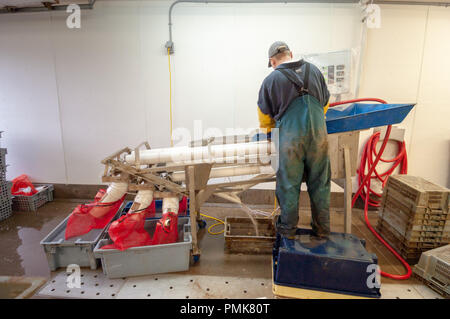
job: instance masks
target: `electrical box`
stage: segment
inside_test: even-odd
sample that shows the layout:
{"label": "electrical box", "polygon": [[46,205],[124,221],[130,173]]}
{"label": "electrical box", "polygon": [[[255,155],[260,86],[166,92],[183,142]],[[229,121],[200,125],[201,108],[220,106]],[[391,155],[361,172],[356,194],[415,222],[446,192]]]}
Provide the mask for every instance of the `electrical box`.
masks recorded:
{"label": "electrical box", "polygon": [[351,69],[351,50],[343,50],[334,52],[315,54],[311,54],[304,56],[304,59],[318,67],[321,71],[324,77],[331,95],[336,95],[345,94],[350,92],[352,70]]}

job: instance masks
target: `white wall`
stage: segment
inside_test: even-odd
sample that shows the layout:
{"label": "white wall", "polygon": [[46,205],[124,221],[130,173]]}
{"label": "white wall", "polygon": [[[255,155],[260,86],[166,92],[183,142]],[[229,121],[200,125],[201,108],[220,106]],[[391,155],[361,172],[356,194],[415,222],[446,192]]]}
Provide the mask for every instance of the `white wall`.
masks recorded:
{"label": "white wall", "polygon": [[4,131],[0,146],[8,148],[7,162],[11,165],[7,169],[7,178],[12,178],[22,173],[30,173],[35,179],[54,181],[66,181],[65,172],[64,153],[62,143],[57,85],[55,77],[54,57],[50,36],[51,32],[48,20],[36,14],[18,18],[11,15],[1,15],[0,21],[0,131]]}
{"label": "white wall", "polygon": [[[153,147],[169,146],[169,76],[164,44],[168,39],[168,8],[171,1],[160,2],[148,1],[96,2],[94,10],[82,11],[81,30],[70,30],[65,26],[66,12],[0,15],[0,130],[5,130],[2,147],[8,147],[8,179],[26,172],[33,180],[60,183],[98,184],[102,173],[101,159],[124,146],[134,146],[147,139]],[[257,126],[256,103],[259,86],[270,70],[266,67],[268,46],[276,39],[287,41],[296,55],[356,48],[360,45],[360,9],[355,5],[310,4],[214,5],[181,4],[175,7],[173,14],[173,39],[175,43],[175,53],[172,57],[174,128],[184,127],[192,130],[194,120],[203,120],[203,129],[216,127],[226,133],[225,128],[248,128]]]}
{"label": "white wall", "polygon": [[393,103],[416,102],[416,106],[401,125],[406,129],[406,141],[408,156],[408,174],[420,176],[446,187],[450,187],[450,92],[449,88],[450,78],[450,63],[448,56],[450,49],[450,8],[419,6],[403,6],[381,5],[382,24],[380,29],[368,29],[367,44],[363,61],[363,67],[360,91],[360,96],[376,96]]}

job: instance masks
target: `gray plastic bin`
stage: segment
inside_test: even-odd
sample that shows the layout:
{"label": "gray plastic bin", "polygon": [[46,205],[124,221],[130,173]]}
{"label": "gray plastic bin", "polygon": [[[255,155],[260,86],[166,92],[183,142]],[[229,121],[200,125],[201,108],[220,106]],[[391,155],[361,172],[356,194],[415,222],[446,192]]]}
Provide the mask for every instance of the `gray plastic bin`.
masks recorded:
{"label": "gray plastic bin", "polygon": [[95,246],[105,232],[107,231],[109,224],[120,216],[122,206],[118,210],[110,222],[102,229],[92,229],[89,233],[65,240],[65,232],[68,220],[70,215],[67,217],[40,242],[43,247],[46,254],[50,270],[53,271],[60,267],[66,267],[71,264],[76,264],[82,267],[89,267],[92,269],[96,269],[98,265],[98,261],[95,257],[93,251]]}
{"label": "gray plastic bin", "polygon": [[12,182],[8,181],[1,181],[0,179],[0,200],[5,201],[10,201],[12,204],[12,193],[11,195]]}
{"label": "gray plastic bin", "polygon": [[425,281],[428,286],[442,295],[446,298],[450,298],[450,244],[448,245],[423,252],[418,263],[413,268],[413,274],[423,281]]}
{"label": "gray plastic bin", "polygon": [[5,148],[0,148],[0,170],[5,170],[7,165],[6,164],[6,159],[7,149]]}
{"label": "gray plastic bin", "polygon": [[11,200],[7,199],[0,199],[0,221],[6,220],[7,219],[12,216],[13,212],[12,207]]}
{"label": "gray plastic bin", "polygon": [[53,184],[34,184],[35,187],[43,186],[43,188],[39,191],[33,195],[29,196],[21,195],[14,195],[13,202],[13,210],[18,211],[35,211],[44,204],[48,202],[53,201],[53,192],[54,188]]}
{"label": "gray plastic bin", "polygon": [[[94,253],[97,258],[101,258],[101,261],[104,274],[109,278],[121,278],[133,276],[147,275],[172,272],[185,271],[189,269],[190,255],[192,240],[190,228],[190,221],[189,217],[178,217],[178,227],[179,237],[177,243],[169,244],[133,247],[123,251],[115,249],[100,249],[104,246],[112,243],[107,233],[104,239],[100,240],[94,249]],[[156,226],[157,220],[145,220],[145,230],[152,236]]]}

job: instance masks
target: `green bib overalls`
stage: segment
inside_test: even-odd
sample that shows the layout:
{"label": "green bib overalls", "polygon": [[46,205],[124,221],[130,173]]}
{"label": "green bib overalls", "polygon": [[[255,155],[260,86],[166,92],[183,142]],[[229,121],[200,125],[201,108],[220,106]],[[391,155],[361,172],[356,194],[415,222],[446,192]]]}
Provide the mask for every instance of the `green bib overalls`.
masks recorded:
{"label": "green bib overalls", "polygon": [[329,213],[330,193],[330,163],[328,151],[328,137],[323,107],[315,97],[308,94],[303,94],[291,102],[287,110],[276,123],[279,136],[277,143],[279,158],[279,164],[277,172],[276,193],[277,199],[281,209],[280,215],[276,223],[276,228],[279,233],[286,236],[293,236],[297,227],[299,216],[299,200],[300,188],[304,174],[311,203],[312,219],[311,225],[313,231],[318,235],[328,235],[330,231],[330,217]]}

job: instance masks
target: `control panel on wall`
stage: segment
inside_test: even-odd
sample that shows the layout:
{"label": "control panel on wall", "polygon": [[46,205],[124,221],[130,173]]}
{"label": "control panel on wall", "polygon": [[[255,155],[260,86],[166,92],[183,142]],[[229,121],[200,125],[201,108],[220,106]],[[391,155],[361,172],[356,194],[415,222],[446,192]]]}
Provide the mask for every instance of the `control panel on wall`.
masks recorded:
{"label": "control panel on wall", "polygon": [[305,60],[317,66],[321,71],[324,76],[326,82],[330,93],[336,95],[350,93],[351,73],[351,50],[345,50],[343,51],[339,51],[327,53],[305,55]]}

